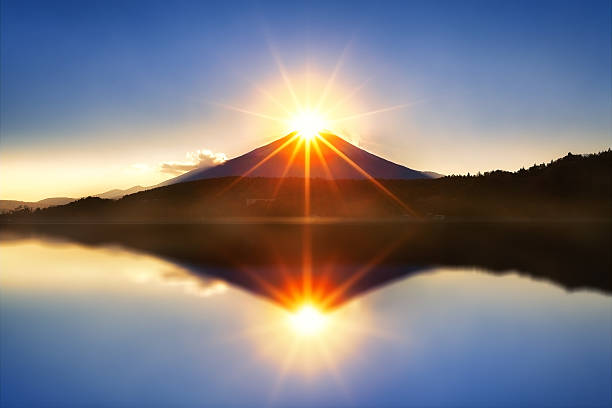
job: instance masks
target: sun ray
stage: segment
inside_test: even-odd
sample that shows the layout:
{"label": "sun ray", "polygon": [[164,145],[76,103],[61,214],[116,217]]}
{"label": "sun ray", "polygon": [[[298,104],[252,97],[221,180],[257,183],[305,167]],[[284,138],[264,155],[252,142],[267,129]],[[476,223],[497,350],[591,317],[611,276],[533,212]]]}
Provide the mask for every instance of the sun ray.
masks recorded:
{"label": "sun ray", "polygon": [[293,307],[298,304],[300,297],[299,290],[294,281],[283,265],[278,265],[281,271],[281,275],[289,293],[292,303],[290,306]]}
{"label": "sun ray", "polygon": [[223,337],[218,340],[219,344],[225,343],[242,341],[249,338],[271,334],[278,330],[278,323],[268,323],[266,324],[252,325],[241,329],[229,335]]}
{"label": "sun ray", "polygon": [[299,290],[297,284],[288,271],[285,265],[282,260],[282,258],[276,247],[272,246],[270,249],[275,260],[278,270],[281,272],[281,276],[288,292],[295,305],[299,300],[300,295]]}
{"label": "sun ray", "polygon": [[291,167],[296,157],[300,147],[304,141],[301,137],[297,142],[295,147],[286,165],[280,178],[275,187],[272,197],[276,198],[279,191],[283,183],[285,178]]}
{"label": "sun ray", "polygon": [[269,324],[252,327],[237,333],[231,336],[218,339],[216,344],[220,346],[227,345],[228,342],[232,343],[243,342],[246,340],[251,340],[258,338],[264,338],[268,341],[261,348],[259,353],[253,353],[241,362],[239,366],[233,368],[229,374],[228,379],[234,381],[241,381],[244,377],[245,373],[251,370],[246,369],[259,365],[259,361],[265,354],[277,351],[282,344],[282,340],[273,335],[279,332],[280,326],[277,322],[274,324]]}
{"label": "sun ray", "polygon": [[370,81],[371,78],[369,78],[353,89],[343,97],[338,100],[333,106],[325,111],[329,115],[334,112],[334,111],[340,107],[350,99],[357,94],[360,90],[364,88],[366,84]]}
{"label": "sun ray", "polygon": [[334,363],[333,358],[326,344],[322,340],[317,338],[316,340],[320,354],[323,356],[323,360],[329,373],[332,374],[337,386],[339,387],[343,394],[346,399],[350,399],[350,394],[348,388],[341,375],[338,369]]}
{"label": "sun ray", "polygon": [[289,307],[292,303],[290,298],[286,295],[279,289],[270,284],[264,279],[255,272],[244,266],[237,265],[237,269],[245,273],[252,279],[269,295],[278,302],[285,307]]}
{"label": "sun ray", "polygon": [[217,195],[220,195],[232,188],[236,184],[244,178],[249,175],[259,167],[272,158],[298,137],[297,133],[293,132],[288,135],[290,137],[276,149],[265,157],[252,167],[246,172],[233,181],[227,186],[220,191]]}
{"label": "sun ray", "polygon": [[284,382],[286,376],[288,372],[292,365],[298,350],[300,341],[296,337],[291,344],[288,352],[283,362],[276,381],[271,392],[270,399],[271,405],[276,399]]}
{"label": "sun ray", "polygon": [[341,199],[340,191],[335,181],[327,163],[327,161],[321,151],[320,147],[316,138],[312,140],[315,152],[317,155],[325,173],[328,180],[329,184],[337,197],[337,198]]}
{"label": "sun ray", "polygon": [[250,82],[253,87],[260,93],[265,96],[271,101],[278,107],[284,111],[288,116],[291,116],[292,114],[277,98],[264,88],[253,82]]}
{"label": "sun ray", "polygon": [[329,286],[333,284],[330,280],[331,272],[333,268],[334,264],[332,263],[327,264],[327,265],[317,268],[317,278],[315,282],[313,282],[312,297],[313,302],[318,305],[325,296],[324,296],[329,287]]}
{"label": "sun ray", "polygon": [[268,40],[268,44],[269,50],[271,54],[274,59],[278,69],[289,92],[298,111],[302,111],[303,109],[298,97],[293,87],[292,83],[283,63],[279,53],[275,49],[270,40]]}
{"label": "sun ray", "polygon": [[326,175],[329,179],[333,179],[333,177],[325,159],[318,144],[317,139],[316,137],[312,142],[313,142],[314,149],[323,167],[324,171]]}
{"label": "sun ray", "polygon": [[310,149],[311,145],[310,140],[305,140],[304,157],[304,216],[309,218],[310,214]]}
{"label": "sun ray", "polygon": [[346,322],[342,322],[342,329],[348,332],[351,332],[357,334],[365,334],[365,335],[383,340],[397,342],[401,340],[401,337],[387,330],[383,330],[377,327],[373,327],[356,324],[351,324]]}
{"label": "sun ray", "polygon": [[316,106],[315,111],[319,111],[325,102],[330,90],[333,85],[338,74],[344,62],[344,60],[353,40],[351,39],[344,48],[328,80]]}
{"label": "sun ray", "polygon": [[309,61],[306,68],[306,109],[309,110],[311,109],[311,94],[312,88],[311,90],[312,82],[311,84],[312,79],[311,76],[312,76],[311,72],[310,59]]}
{"label": "sun ray", "polygon": [[274,121],[282,123],[286,123],[286,119],[252,111],[238,107],[226,104],[215,102],[211,102],[209,103],[226,109],[231,110],[242,113],[257,117]]}
{"label": "sun ray", "polygon": [[403,241],[403,237],[396,240],[378,253],[369,261],[344,282],[333,292],[321,302],[321,307],[328,307],[356,283],[367,273],[386,258],[392,251],[398,248]]}
{"label": "sun ray", "polygon": [[[306,299],[310,299],[312,284],[311,280],[312,278],[312,253],[312,237],[309,223],[304,225],[304,231],[303,264],[303,275],[304,295]],[[310,217],[310,144],[311,140],[305,140],[304,157],[304,215],[306,218]]]}
{"label": "sun ray", "polygon": [[371,182],[384,193],[399,205],[412,216],[416,216],[413,210],[409,207],[400,199],[377,180],[364,170],[347,156],[338,149],[321,135],[317,138],[321,140],[332,150],[341,158]]}
{"label": "sun ray", "polygon": [[312,285],[312,233],[309,222],[303,225],[302,257],[302,287],[303,292],[302,296],[304,301],[311,301]]}
{"label": "sun ray", "polygon": [[333,123],[349,120],[355,119],[372,115],[385,112],[401,109],[412,105],[410,104],[400,104],[402,105],[397,105],[389,107],[374,110],[366,112],[355,114],[340,118],[330,120],[330,122],[335,122]]}

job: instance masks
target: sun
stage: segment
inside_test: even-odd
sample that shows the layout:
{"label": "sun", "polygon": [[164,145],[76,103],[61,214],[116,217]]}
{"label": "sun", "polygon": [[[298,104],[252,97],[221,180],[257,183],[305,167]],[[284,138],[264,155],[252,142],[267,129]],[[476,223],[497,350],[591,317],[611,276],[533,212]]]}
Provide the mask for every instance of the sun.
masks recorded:
{"label": "sun", "polygon": [[297,131],[300,137],[306,140],[311,140],[316,137],[319,133],[326,128],[326,122],[323,115],[315,111],[300,112],[290,120],[290,124],[292,131]]}
{"label": "sun", "polygon": [[322,331],[327,323],[327,318],[321,311],[311,304],[308,304],[303,306],[294,313],[290,315],[290,323],[296,332],[302,335],[313,335]]}

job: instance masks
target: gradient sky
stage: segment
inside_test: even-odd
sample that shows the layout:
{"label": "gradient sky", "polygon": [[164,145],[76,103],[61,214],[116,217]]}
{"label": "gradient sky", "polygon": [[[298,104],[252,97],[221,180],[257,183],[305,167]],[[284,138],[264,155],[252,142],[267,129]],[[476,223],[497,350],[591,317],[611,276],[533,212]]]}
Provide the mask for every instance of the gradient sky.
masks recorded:
{"label": "gradient sky", "polygon": [[116,188],[156,184],[171,176],[160,171],[161,163],[186,161],[186,154],[204,148],[234,157],[283,135],[288,129],[271,121],[224,108],[230,105],[274,116],[283,112],[257,88],[264,88],[292,112],[296,109],[277,65],[280,59],[301,100],[320,95],[335,67],[339,67],[326,101],[328,107],[367,81],[335,114],[343,116],[404,104],[409,106],[342,122],[341,133],[367,150],[412,168],[450,174],[502,169],[514,170],[572,153],[596,152],[612,146],[611,1],[540,1],[356,2],[213,2],[1,1],[1,78],[0,199],[34,200],[52,196],[76,197]]}

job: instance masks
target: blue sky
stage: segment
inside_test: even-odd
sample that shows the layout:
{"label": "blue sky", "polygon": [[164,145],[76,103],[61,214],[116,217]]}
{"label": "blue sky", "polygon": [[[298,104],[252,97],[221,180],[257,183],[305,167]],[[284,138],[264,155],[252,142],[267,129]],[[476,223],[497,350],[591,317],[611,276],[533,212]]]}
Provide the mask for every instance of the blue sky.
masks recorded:
{"label": "blue sky", "polygon": [[[364,148],[412,168],[450,173],[497,169],[514,169],[553,159],[570,151],[580,153],[602,150],[612,145],[611,10],[610,1],[346,2],[120,2],[6,1],[1,2],[1,81],[0,198],[25,198],[96,193],[100,189],[158,182],[167,176],[158,171],[159,162],[182,160],[187,152],[205,148],[233,157],[282,135],[283,130],[260,119],[222,108],[221,103],[269,114],[272,108],[261,101],[252,84],[264,87],[292,108],[290,99],[278,94],[285,87],[273,54],[277,53],[294,85],[307,72],[315,72],[323,85],[345,49],[345,57],[333,85],[336,99],[367,80],[350,104],[356,113],[402,104],[407,107],[352,121],[342,129]],[[43,169],[47,179],[38,188]]]}

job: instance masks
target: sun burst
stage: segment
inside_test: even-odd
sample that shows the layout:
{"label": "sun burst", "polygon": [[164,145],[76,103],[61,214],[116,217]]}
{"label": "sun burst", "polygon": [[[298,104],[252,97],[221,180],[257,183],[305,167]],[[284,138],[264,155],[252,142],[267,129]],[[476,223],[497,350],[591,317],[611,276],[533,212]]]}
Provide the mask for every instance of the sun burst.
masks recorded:
{"label": "sun burst", "polygon": [[298,97],[298,90],[285,69],[278,55],[274,54],[275,59],[283,80],[294,103],[293,110],[270,92],[256,84],[256,89],[282,109],[286,116],[279,116],[219,103],[217,105],[227,109],[281,124],[282,129],[288,137],[283,143],[256,163],[237,178],[220,191],[219,195],[230,189],[289,146],[297,139],[300,143],[295,145],[278,184],[274,191],[275,197],[297,154],[303,151],[304,181],[304,218],[310,218],[310,180],[311,152],[314,151],[328,175],[329,179],[334,183],[334,177],[327,165],[327,159],[321,151],[321,145],[352,167],[355,171],[368,180],[382,193],[404,210],[407,215],[417,216],[410,208],[392,192],[328,140],[329,135],[339,136],[350,142],[350,138],[343,134],[340,123],[349,122],[365,117],[408,107],[410,104],[401,104],[352,114],[346,111],[344,115],[334,115],[339,106],[343,105],[355,95],[366,84],[364,83],[332,102],[331,108],[327,107],[325,103],[329,98],[330,90],[333,86],[342,62],[342,56],[324,87],[316,103],[311,104],[309,90],[305,101]]}
{"label": "sun burst", "polygon": [[[348,41],[328,78],[321,76],[308,65],[305,74],[293,76],[286,67],[278,51],[270,41],[268,47],[278,70],[281,79],[265,86],[250,79],[248,81],[261,97],[248,108],[215,102],[210,102],[220,107],[261,119],[266,120],[269,125],[260,125],[265,129],[274,133],[295,133],[304,141],[308,142],[318,139],[321,133],[333,134],[341,137],[352,143],[357,141],[364,124],[361,120],[367,117],[409,107],[414,104],[400,104],[372,109],[363,109],[356,96],[363,90],[371,78],[360,83],[352,88],[342,89],[338,84],[345,61],[351,47],[352,41]],[[359,131],[347,130],[358,126]],[[260,108],[253,108],[256,104]],[[305,147],[311,143],[304,143]]]}
{"label": "sun burst", "polygon": [[293,117],[290,121],[290,126],[292,131],[296,131],[300,137],[308,141],[314,139],[318,134],[326,129],[328,125],[323,115],[316,111],[305,111],[307,112],[302,112]]}

